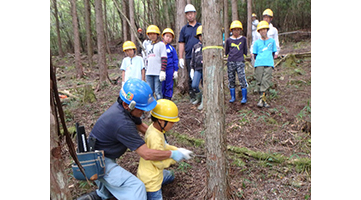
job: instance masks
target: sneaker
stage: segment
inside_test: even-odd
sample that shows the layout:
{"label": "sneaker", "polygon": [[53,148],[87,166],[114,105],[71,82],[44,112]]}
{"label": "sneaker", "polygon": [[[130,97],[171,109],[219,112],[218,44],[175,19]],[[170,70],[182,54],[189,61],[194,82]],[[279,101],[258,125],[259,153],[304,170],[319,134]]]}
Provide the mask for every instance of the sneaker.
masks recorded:
{"label": "sneaker", "polygon": [[261,98],[257,104],[258,107],[263,107],[264,106],[263,101]]}
{"label": "sneaker", "polygon": [[102,199],[101,197],[97,195],[96,191],[93,191],[93,192],[86,194],[76,199],[79,200],[102,200]]}
{"label": "sneaker", "polygon": [[265,101],[263,103],[263,107],[268,108],[271,106]]}

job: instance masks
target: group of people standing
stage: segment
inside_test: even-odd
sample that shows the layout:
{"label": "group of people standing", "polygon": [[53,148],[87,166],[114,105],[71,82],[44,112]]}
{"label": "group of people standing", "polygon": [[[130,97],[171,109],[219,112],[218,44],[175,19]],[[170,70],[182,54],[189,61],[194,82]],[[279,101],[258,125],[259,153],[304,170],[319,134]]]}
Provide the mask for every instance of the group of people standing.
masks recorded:
{"label": "group of people standing", "polygon": [[[203,80],[202,33],[202,25],[196,21],[196,8],[189,3],[185,8],[185,16],[189,22],[180,30],[179,41],[179,58],[174,47],[170,44],[176,36],[171,28],[164,29],[162,33],[156,25],[149,25],[145,33],[150,40],[144,40],[143,45],[142,57],[137,55],[137,47],[132,41],[126,41],[123,45],[123,51],[128,55],[123,60],[120,68],[122,72],[122,86],[117,100],[111,107],[100,116],[90,133],[89,138],[96,140],[95,149],[104,151],[105,161],[105,176],[95,181],[98,186],[97,190],[79,197],[78,200],[91,199],[107,199],[111,198],[132,200],[136,199],[161,200],[162,196],[161,186],[170,183],[175,179],[174,173],[164,169],[171,165],[184,159],[190,159],[192,151],[174,146],[168,143],[165,133],[171,129],[175,123],[179,121],[178,109],[175,103],[171,101],[173,94],[173,79],[178,78],[178,66],[182,68],[186,67],[189,80],[188,84],[191,103],[196,104],[200,103],[198,109],[203,109],[202,93],[199,87]],[[255,61],[254,64],[257,83],[257,90],[260,95],[259,107],[270,107],[266,101],[265,92],[269,88],[272,76],[273,63],[279,52],[278,31],[270,23],[273,17],[271,9],[266,9],[263,13],[263,21],[255,24],[257,32],[253,35],[251,54]],[[227,57],[227,69],[231,98],[229,102],[233,103],[236,99],[235,90],[235,77],[237,72],[242,91],[242,98],[241,103],[247,103],[247,89],[248,85],[246,80],[244,59],[247,54],[247,39],[240,34],[243,29],[241,21],[236,20],[231,23],[230,28],[232,36],[225,41],[225,53]],[[135,151],[140,157],[139,165],[136,176],[121,167],[116,160],[128,150]],[[141,116],[150,110],[152,123],[148,125],[142,122]],[[138,133],[144,134],[144,140]]]}

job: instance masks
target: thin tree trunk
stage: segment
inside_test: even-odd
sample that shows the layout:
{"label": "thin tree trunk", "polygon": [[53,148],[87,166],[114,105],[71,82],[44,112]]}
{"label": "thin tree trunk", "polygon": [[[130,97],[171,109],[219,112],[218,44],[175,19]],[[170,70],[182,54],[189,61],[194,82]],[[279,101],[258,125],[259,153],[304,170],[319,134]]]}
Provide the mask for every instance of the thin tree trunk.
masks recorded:
{"label": "thin tree trunk", "polygon": [[225,119],[223,73],[224,66],[223,61],[223,53],[222,39],[220,10],[223,6],[223,0],[216,0],[210,1],[206,0],[202,0],[203,47],[203,81],[204,85],[203,102],[206,116],[205,121],[205,135],[207,162],[207,172],[206,183],[207,191],[205,199],[230,199],[228,176],[228,170],[226,140]]}
{"label": "thin tree trunk", "polygon": [[107,68],[106,63],[105,41],[104,30],[103,20],[102,5],[102,0],[95,0],[95,4],[96,24],[98,53],[99,77],[100,75],[100,85],[102,85],[106,80],[108,76]]}
{"label": "thin tree trunk", "polygon": [[[122,16],[123,33],[123,42],[127,41],[128,39],[128,28],[126,20],[124,16]],[[122,11],[126,16],[127,11],[126,13],[126,4],[125,0],[122,0]]]}
{"label": "thin tree trunk", "polygon": [[226,41],[229,36],[229,26],[228,11],[228,0],[224,0],[224,29],[225,39]]}
{"label": "thin tree trunk", "polygon": [[233,0],[231,1],[232,7],[232,21],[237,20],[238,20],[238,12],[237,8],[238,8],[237,4],[237,0]]}
{"label": "thin tree trunk", "polygon": [[163,0],[163,3],[164,7],[163,5],[164,11],[163,16],[166,23],[166,27],[172,28],[171,27],[170,23],[171,21],[169,15],[169,11],[168,6],[172,6],[168,4],[167,5],[167,0]]}
{"label": "thin tree trunk", "polygon": [[58,52],[60,57],[64,57],[64,53],[62,49],[61,37],[60,33],[59,22],[58,16],[57,1],[55,0],[53,0],[54,14],[54,15],[56,22],[56,30],[57,36]]}
{"label": "thin tree trunk", "polygon": [[93,65],[93,59],[92,61],[93,53],[93,45],[92,41],[91,24],[91,16],[89,0],[84,0],[84,4],[85,20],[86,37],[87,43],[87,49],[88,61],[89,67],[92,67]]}
{"label": "thin tree trunk", "polygon": [[105,43],[106,49],[109,55],[110,53],[111,55],[111,52],[109,46],[108,37],[109,39],[109,34],[107,20],[108,22],[107,17],[107,13],[106,0],[104,0],[104,16],[103,14],[104,18],[104,31]]}
{"label": "thin tree trunk", "polygon": [[249,50],[252,43],[252,0],[247,0],[247,46]]}
{"label": "thin tree trunk", "polygon": [[[50,199],[55,200],[63,200],[72,199],[71,194],[66,184],[68,179],[67,175],[64,170],[65,169],[64,162],[61,158],[61,148],[57,128],[58,126],[56,118],[56,114],[54,104],[55,106],[54,99],[54,94],[52,85],[54,85],[50,79],[51,84],[50,93]],[[50,59],[50,67],[53,68],[51,58]]]}
{"label": "thin tree trunk", "polygon": [[[134,15],[134,0],[129,0],[129,16],[131,27],[137,27],[135,26]],[[135,35],[133,34],[131,34],[131,41],[136,44],[137,43],[136,40]]]}
{"label": "thin tree trunk", "polygon": [[75,59],[76,67],[77,77],[80,78],[83,76],[83,68],[81,63],[80,46],[80,40],[78,26],[77,17],[76,4],[76,0],[71,0],[71,4],[72,18],[73,27],[74,37],[74,47]]}
{"label": "thin tree trunk", "polygon": [[[186,5],[186,1],[184,0],[177,0],[176,3],[176,12],[177,10],[176,19],[176,25],[175,34],[177,37],[175,39],[177,45],[177,49],[178,55],[180,54],[179,51],[179,42],[178,44],[179,37],[180,32],[183,26],[186,25],[187,21],[185,16],[184,9]],[[185,66],[183,69],[179,67],[178,73],[179,75],[177,83],[177,87],[180,91],[181,94],[184,94],[188,92],[188,79],[187,70]],[[185,55],[185,54],[186,53],[182,54]]]}

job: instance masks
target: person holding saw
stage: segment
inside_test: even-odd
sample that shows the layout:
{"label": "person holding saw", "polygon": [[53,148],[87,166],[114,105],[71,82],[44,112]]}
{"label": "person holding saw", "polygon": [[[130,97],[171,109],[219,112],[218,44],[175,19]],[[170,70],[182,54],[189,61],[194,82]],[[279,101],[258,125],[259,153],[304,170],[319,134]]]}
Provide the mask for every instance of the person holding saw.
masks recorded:
{"label": "person holding saw", "polygon": [[145,185],[138,178],[117,164],[117,160],[129,149],[136,152],[142,159],[146,160],[159,161],[166,160],[170,158],[178,162],[183,159],[190,157],[189,152],[182,152],[176,149],[170,150],[164,150],[150,149],[145,143],[138,133],[139,131],[144,135],[149,126],[142,122],[140,118],[145,111],[149,111],[156,107],[157,103],[152,95],[152,91],[148,84],[141,80],[134,78],[130,78],[124,85],[120,91],[117,101],[99,117],[90,133],[89,138],[95,138],[95,150],[103,150],[105,158],[105,173],[104,177],[94,181],[99,186],[97,190],[78,198],[80,200],[91,199],[96,200],[113,198],[125,200],[147,200]]}

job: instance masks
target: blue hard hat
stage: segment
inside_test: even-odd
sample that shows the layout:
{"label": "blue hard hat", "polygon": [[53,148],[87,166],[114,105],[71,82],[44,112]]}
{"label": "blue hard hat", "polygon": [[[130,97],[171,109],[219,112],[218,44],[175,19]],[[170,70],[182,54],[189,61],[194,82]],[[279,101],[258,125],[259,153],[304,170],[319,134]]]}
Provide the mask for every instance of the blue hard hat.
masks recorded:
{"label": "blue hard hat", "polygon": [[133,100],[135,103],[135,108],[146,111],[149,111],[153,109],[157,104],[157,103],[152,95],[153,94],[152,90],[149,85],[145,82],[139,79],[135,78],[129,78],[124,84],[121,90],[119,95],[122,100],[129,105]]}

